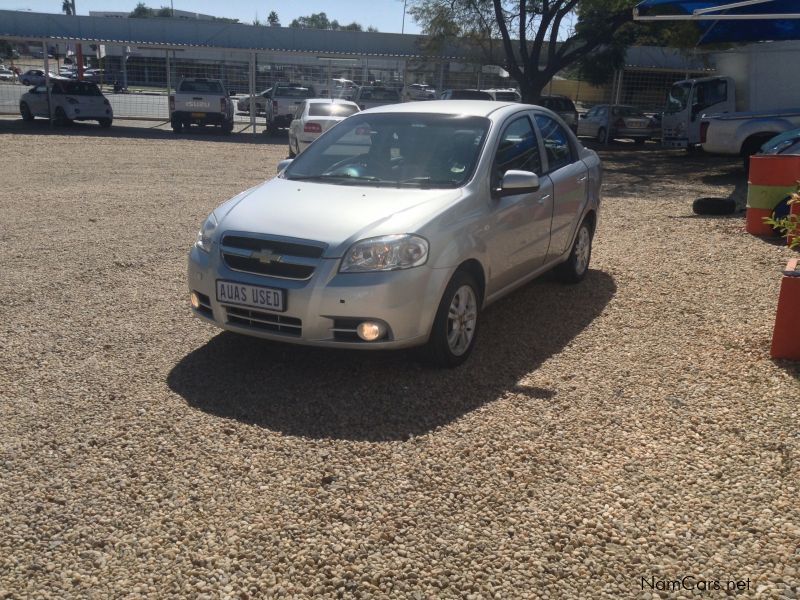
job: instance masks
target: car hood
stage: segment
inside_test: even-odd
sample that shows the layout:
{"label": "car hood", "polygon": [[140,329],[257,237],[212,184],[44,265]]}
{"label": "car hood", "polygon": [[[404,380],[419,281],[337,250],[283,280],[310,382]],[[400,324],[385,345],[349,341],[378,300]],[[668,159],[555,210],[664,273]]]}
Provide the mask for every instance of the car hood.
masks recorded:
{"label": "car hood", "polygon": [[339,185],[274,178],[243,193],[219,207],[215,212],[219,225],[217,230],[220,235],[226,231],[249,232],[322,242],[328,245],[323,257],[339,259],[354,242],[366,238],[392,234],[415,233],[435,216],[462,197],[462,189],[425,189]]}

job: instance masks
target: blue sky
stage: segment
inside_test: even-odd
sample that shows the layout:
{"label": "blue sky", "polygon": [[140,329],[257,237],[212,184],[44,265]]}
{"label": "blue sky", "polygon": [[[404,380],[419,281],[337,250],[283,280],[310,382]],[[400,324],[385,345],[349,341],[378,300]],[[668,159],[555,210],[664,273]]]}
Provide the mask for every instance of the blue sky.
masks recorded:
{"label": "blue sky", "polygon": [[[381,32],[400,33],[403,19],[403,0],[330,0],[326,1],[310,0],[290,2],[286,0],[267,0],[262,3],[256,3],[251,0],[227,0],[223,2],[216,0],[172,0],[175,9],[197,12],[223,17],[237,18],[243,23],[251,23],[258,13],[258,19],[264,21],[271,10],[278,12],[282,25],[288,25],[294,18],[324,11],[330,20],[335,19],[344,24],[356,21],[366,27],[370,25],[377,27]],[[86,15],[90,11],[132,11],[139,0],[76,0],[76,8],[79,15]],[[0,8],[14,10],[30,10],[36,12],[60,12],[62,0],[0,0]],[[406,14],[405,33],[419,33],[419,28]],[[145,0],[145,4],[154,8],[169,4],[170,0]]]}

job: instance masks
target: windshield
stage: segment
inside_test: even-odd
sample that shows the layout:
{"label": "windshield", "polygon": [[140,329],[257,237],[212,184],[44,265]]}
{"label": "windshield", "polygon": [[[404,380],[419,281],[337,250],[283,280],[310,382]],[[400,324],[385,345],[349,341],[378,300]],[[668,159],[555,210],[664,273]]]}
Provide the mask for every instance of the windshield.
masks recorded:
{"label": "windshield", "polygon": [[321,137],[288,166],[283,176],[292,180],[308,180],[344,185],[432,188],[452,188],[461,186],[469,179],[477,163],[490,122],[487,118],[439,114],[405,113],[358,114],[350,117]]}
{"label": "windshield", "polygon": [[354,114],[359,111],[358,107],[354,105],[328,102],[314,102],[309,105],[308,114],[310,116],[332,116],[345,117]]}
{"label": "windshield", "polygon": [[686,109],[690,95],[692,84],[688,82],[684,82],[673,85],[668,94],[667,100],[666,113],[675,113],[680,112]]}
{"label": "windshield", "polygon": [[510,101],[515,102],[519,100],[519,95],[515,92],[503,92],[499,91],[494,94],[496,100],[501,101]]}
{"label": "windshield", "polygon": [[103,96],[96,84],[90,82],[76,81],[63,81],[53,86],[52,93],[57,94],[61,94],[61,93],[78,96]]}

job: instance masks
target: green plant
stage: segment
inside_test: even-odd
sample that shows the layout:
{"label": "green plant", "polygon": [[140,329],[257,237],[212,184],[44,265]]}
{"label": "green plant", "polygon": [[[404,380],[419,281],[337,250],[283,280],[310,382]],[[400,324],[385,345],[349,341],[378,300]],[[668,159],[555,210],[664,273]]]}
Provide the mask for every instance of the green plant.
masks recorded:
{"label": "green plant", "polygon": [[[781,235],[790,239],[789,248],[800,248],[800,215],[790,213],[784,217],[777,219],[773,217],[765,217],[764,222],[781,232]],[[800,183],[799,181],[798,191],[793,193],[788,203],[790,207],[796,204],[800,205]]]}

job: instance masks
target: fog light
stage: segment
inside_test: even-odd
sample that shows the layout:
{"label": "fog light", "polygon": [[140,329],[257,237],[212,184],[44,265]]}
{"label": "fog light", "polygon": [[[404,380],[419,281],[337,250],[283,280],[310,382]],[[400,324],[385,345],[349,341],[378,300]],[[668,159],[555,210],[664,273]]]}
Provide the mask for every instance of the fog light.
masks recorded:
{"label": "fog light", "polygon": [[377,340],[385,334],[386,330],[385,326],[383,324],[376,322],[371,322],[367,321],[359,324],[357,328],[357,334],[362,340],[369,341]]}
{"label": "fog light", "polygon": [[198,293],[192,292],[190,297],[190,301],[191,305],[195,310],[199,309],[200,305],[200,300],[197,294]]}

